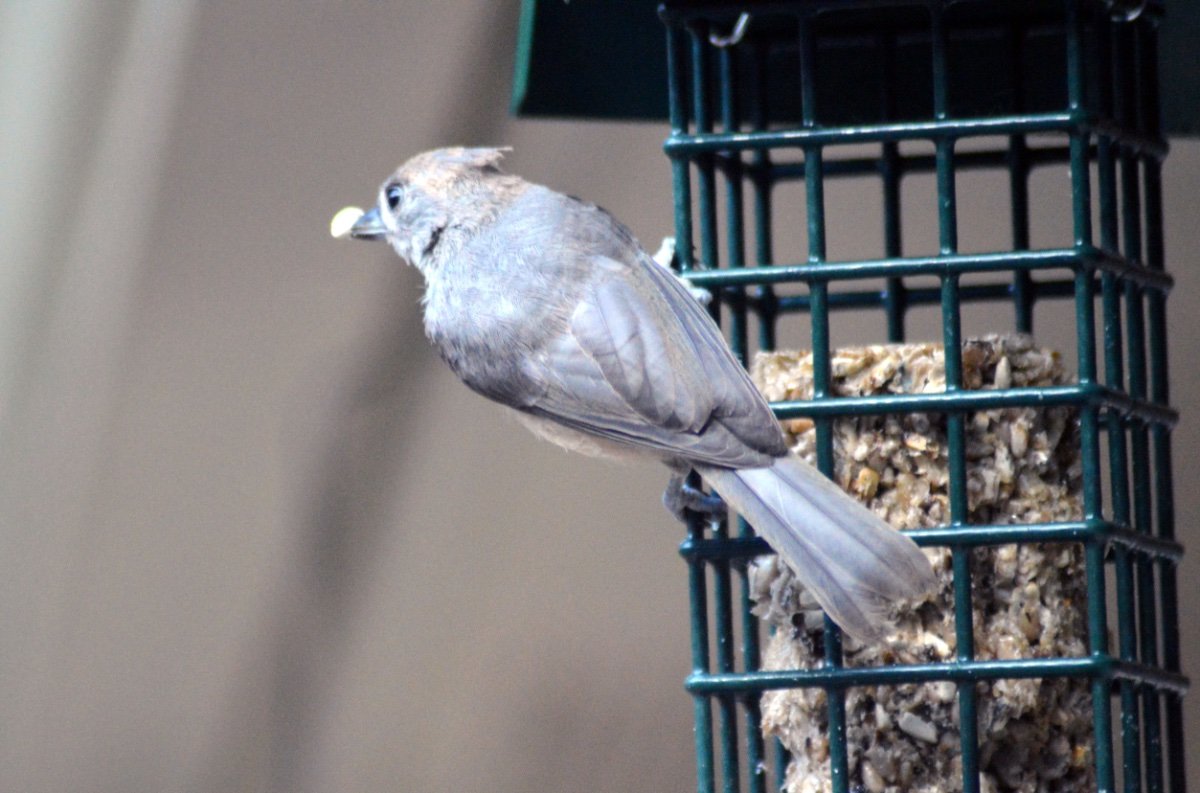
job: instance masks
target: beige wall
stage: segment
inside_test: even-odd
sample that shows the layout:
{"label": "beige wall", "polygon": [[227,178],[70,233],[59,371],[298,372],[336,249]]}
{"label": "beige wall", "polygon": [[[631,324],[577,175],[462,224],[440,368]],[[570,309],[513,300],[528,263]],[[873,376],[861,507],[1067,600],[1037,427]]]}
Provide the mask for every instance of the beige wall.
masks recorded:
{"label": "beige wall", "polygon": [[[670,228],[669,175],[659,126],[511,120],[505,115],[516,3],[168,3],[10,3],[0,13],[4,167],[17,178],[0,185],[5,323],[0,325],[3,515],[0,537],[0,789],[30,791],[691,790],[691,705],[680,684],[688,666],[685,571],[674,550],[681,533],[658,505],[663,474],[569,457],[535,441],[496,408],[462,388],[433,357],[418,328],[419,279],[382,247],[333,243],[326,232],[329,214],[346,203],[369,203],[381,178],[410,153],[446,143],[512,144],[509,169],[608,206],[650,246]],[[1168,249],[1179,285],[1172,299],[1173,393],[1185,416],[1175,441],[1181,533],[1198,549],[1196,468],[1200,284],[1194,192],[1200,183],[1200,143],[1177,142],[1167,171]],[[1200,672],[1195,550],[1182,570],[1185,649],[1193,678]],[[873,203],[831,192],[831,221],[843,235]],[[965,222],[987,222],[988,202],[964,201]],[[1200,741],[1199,699],[1188,705],[1190,741]]]}

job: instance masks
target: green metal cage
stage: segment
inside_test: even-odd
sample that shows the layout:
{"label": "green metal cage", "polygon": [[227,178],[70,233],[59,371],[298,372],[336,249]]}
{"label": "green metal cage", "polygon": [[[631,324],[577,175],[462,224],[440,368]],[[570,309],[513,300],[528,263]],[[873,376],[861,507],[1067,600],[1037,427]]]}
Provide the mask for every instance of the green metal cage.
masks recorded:
{"label": "green metal cage", "polygon": [[[845,691],[853,686],[950,681],[957,686],[963,791],[980,790],[976,683],[1005,678],[1086,677],[1091,689],[1095,774],[1099,790],[1184,791],[1185,785],[1176,569],[1183,550],[1174,538],[1170,432],[1177,416],[1169,404],[1165,300],[1173,281],[1164,266],[1161,171],[1168,147],[1161,132],[1156,42],[1163,9],[1159,2],[926,0],[800,0],[796,2],[668,2],[658,9],[666,28],[671,133],[664,146],[673,170],[677,254],[682,271],[718,297],[712,306],[740,357],[775,348],[778,321],[800,312],[809,318],[814,365],[814,399],[773,405],[781,418],[809,417],[816,425],[818,466],[828,475],[833,469],[832,422],[840,417],[918,412],[945,415],[950,465],[950,525],[911,532],[919,544],[952,549],[957,649],[952,662],[845,669],[838,629],[826,619],[825,664],[816,670],[761,671],[760,628],[752,613],[746,561],[769,550],[748,525],[712,525],[695,517],[682,547],[690,578],[693,670],[685,685],[694,698],[698,790],[760,793],[782,778],[786,756],[761,738],[759,700],[765,690],[817,686],[827,690],[832,790],[848,792]],[[968,521],[964,424],[974,410],[1069,405],[1079,418],[1083,475],[1083,519],[1031,525],[971,525]],[[972,548],[1017,542],[1081,543],[1086,551],[1088,654],[1083,657],[979,661],[974,657],[969,559]],[[923,305],[939,310],[947,383],[945,393],[854,398],[830,396],[831,315],[845,309],[881,312],[889,341],[904,341],[912,312]],[[1074,313],[1077,382],[1053,387],[964,390],[962,382],[963,312],[978,303],[1011,303],[1011,331],[1034,332],[1035,304],[1059,300]],[[882,202],[883,257],[867,261],[827,258],[825,188],[830,179],[876,179]],[[1010,247],[982,252],[960,252],[955,177],[966,171],[988,171],[1005,176]],[[1052,248],[1031,245],[1030,175],[1053,165],[1069,174],[1070,241]],[[900,234],[906,176],[932,174],[939,240],[934,255],[908,256]],[[808,250],[779,252],[772,245],[777,223],[804,218]],[[779,187],[802,182],[801,205],[782,203]],[[844,94],[848,73],[859,90]]]}

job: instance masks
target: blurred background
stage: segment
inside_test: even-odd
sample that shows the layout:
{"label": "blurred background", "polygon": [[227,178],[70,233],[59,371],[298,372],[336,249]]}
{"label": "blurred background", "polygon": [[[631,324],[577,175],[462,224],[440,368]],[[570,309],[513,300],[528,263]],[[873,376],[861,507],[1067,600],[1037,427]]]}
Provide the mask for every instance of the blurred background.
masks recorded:
{"label": "blurred background", "polygon": [[[652,250],[671,229],[670,167],[661,150],[666,125],[516,120],[506,114],[518,17],[516,1],[276,3],[11,0],[0,4],[0,576],[0,789],[27,791],[689,790],[694,788],[684,566],[675,551],[683,532],[659,506],[664,471],[623,467],[567,455],[539,441],[456,381],[428,349],[419,325],[420,278],[383,247],[333,242],[327,221],[344,204],[370,205],[379,182],[409,155],[443,144],[513,145],[507,169],[608,207]],[[1179,534],[1192,549],[1180,573],[1185,672],[1200,679],[1200,602],[1196,589],[1200,489],[1190,484],[1199,438],[1200,369],[1192,363],[1200,338],[1200,225],[1195,223],[1200,141],[1176,140],[1166,168],[1167,260],[1177,280],[1170,308],[1174,400],[1184,414],[1175,441]],[[867,182],[829,193],[830,240],[849,239],[878,210]],[[993,225],[995,209],[982,193],[961,195],[964,228]],[[1200,698],[1188,699],[1188,740],[1200,749]],[[933,212],[905,231],[908,239],[936,239]],[[835,343],[879,338],[875,325],[837,337]],[[1071,346],[1068,337],[1039,339],[1048,346]],[[1200,762],[1190,762],[1191,781],[1200,788]]]}

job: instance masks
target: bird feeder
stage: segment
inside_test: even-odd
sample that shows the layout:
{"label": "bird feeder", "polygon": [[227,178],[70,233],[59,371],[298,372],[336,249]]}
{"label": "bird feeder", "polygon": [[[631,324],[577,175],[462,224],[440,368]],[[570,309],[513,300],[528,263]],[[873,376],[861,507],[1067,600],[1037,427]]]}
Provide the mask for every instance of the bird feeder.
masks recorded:
{"label": "bird feeder", "polygon": [[[673,180],[677,265],[684,275],[716,296],[711,308],[789,432],[796,451],[916,539],[942,576],[944,592],[907,610],[890,642],[860,646],[823,619],[746,523],[692,521],[682,547],[690,582],[697,790],[707,791],[1079,790],[1185,790],[1176,568],[1182,552],[1174,531],[1165,301],[1172,284],[1163,249],[1162,177],[1168,132],[1194,132],[1198,77],[1168,54],[1200,26],[1200,9],[1150,0],[797,0],[793,2],[626,2],[603,7],[526,0],[513,105],[521,113],[668,119],[665,149]],[[878,198],[877,253],[830,251],[827,192],[843,180],[869,180]],[[984,183],[999,236],[967,240],[958,209]],[[877,343],[838,348],[831,329],[849,310],[878,323]],[[904,217],[922,211],[936,217],[936,242],[923,251],[904,238]],[[802,320],[805,350],[779,350],[780,326]],[[795,224],[803,224],[800,246],[778,244]],[[932,338],[911,336],[931,316]],[[1160,92],[1164,72],[1176,91]]]}

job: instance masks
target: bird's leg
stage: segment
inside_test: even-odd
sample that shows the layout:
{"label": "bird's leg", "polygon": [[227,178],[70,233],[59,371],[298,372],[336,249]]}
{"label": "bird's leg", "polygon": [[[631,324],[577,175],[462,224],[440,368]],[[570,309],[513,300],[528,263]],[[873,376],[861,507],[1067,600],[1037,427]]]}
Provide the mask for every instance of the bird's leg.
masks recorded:
{"label": "bird's leg", "polygon": [[726,506],[719,496],[703,492],[687,483],[685,473],[672,473],[663,497],[663,502],[667,509],[681,522],[686,522],[686,510],[699,513],[711,519],[723,516],[726,511]]}

